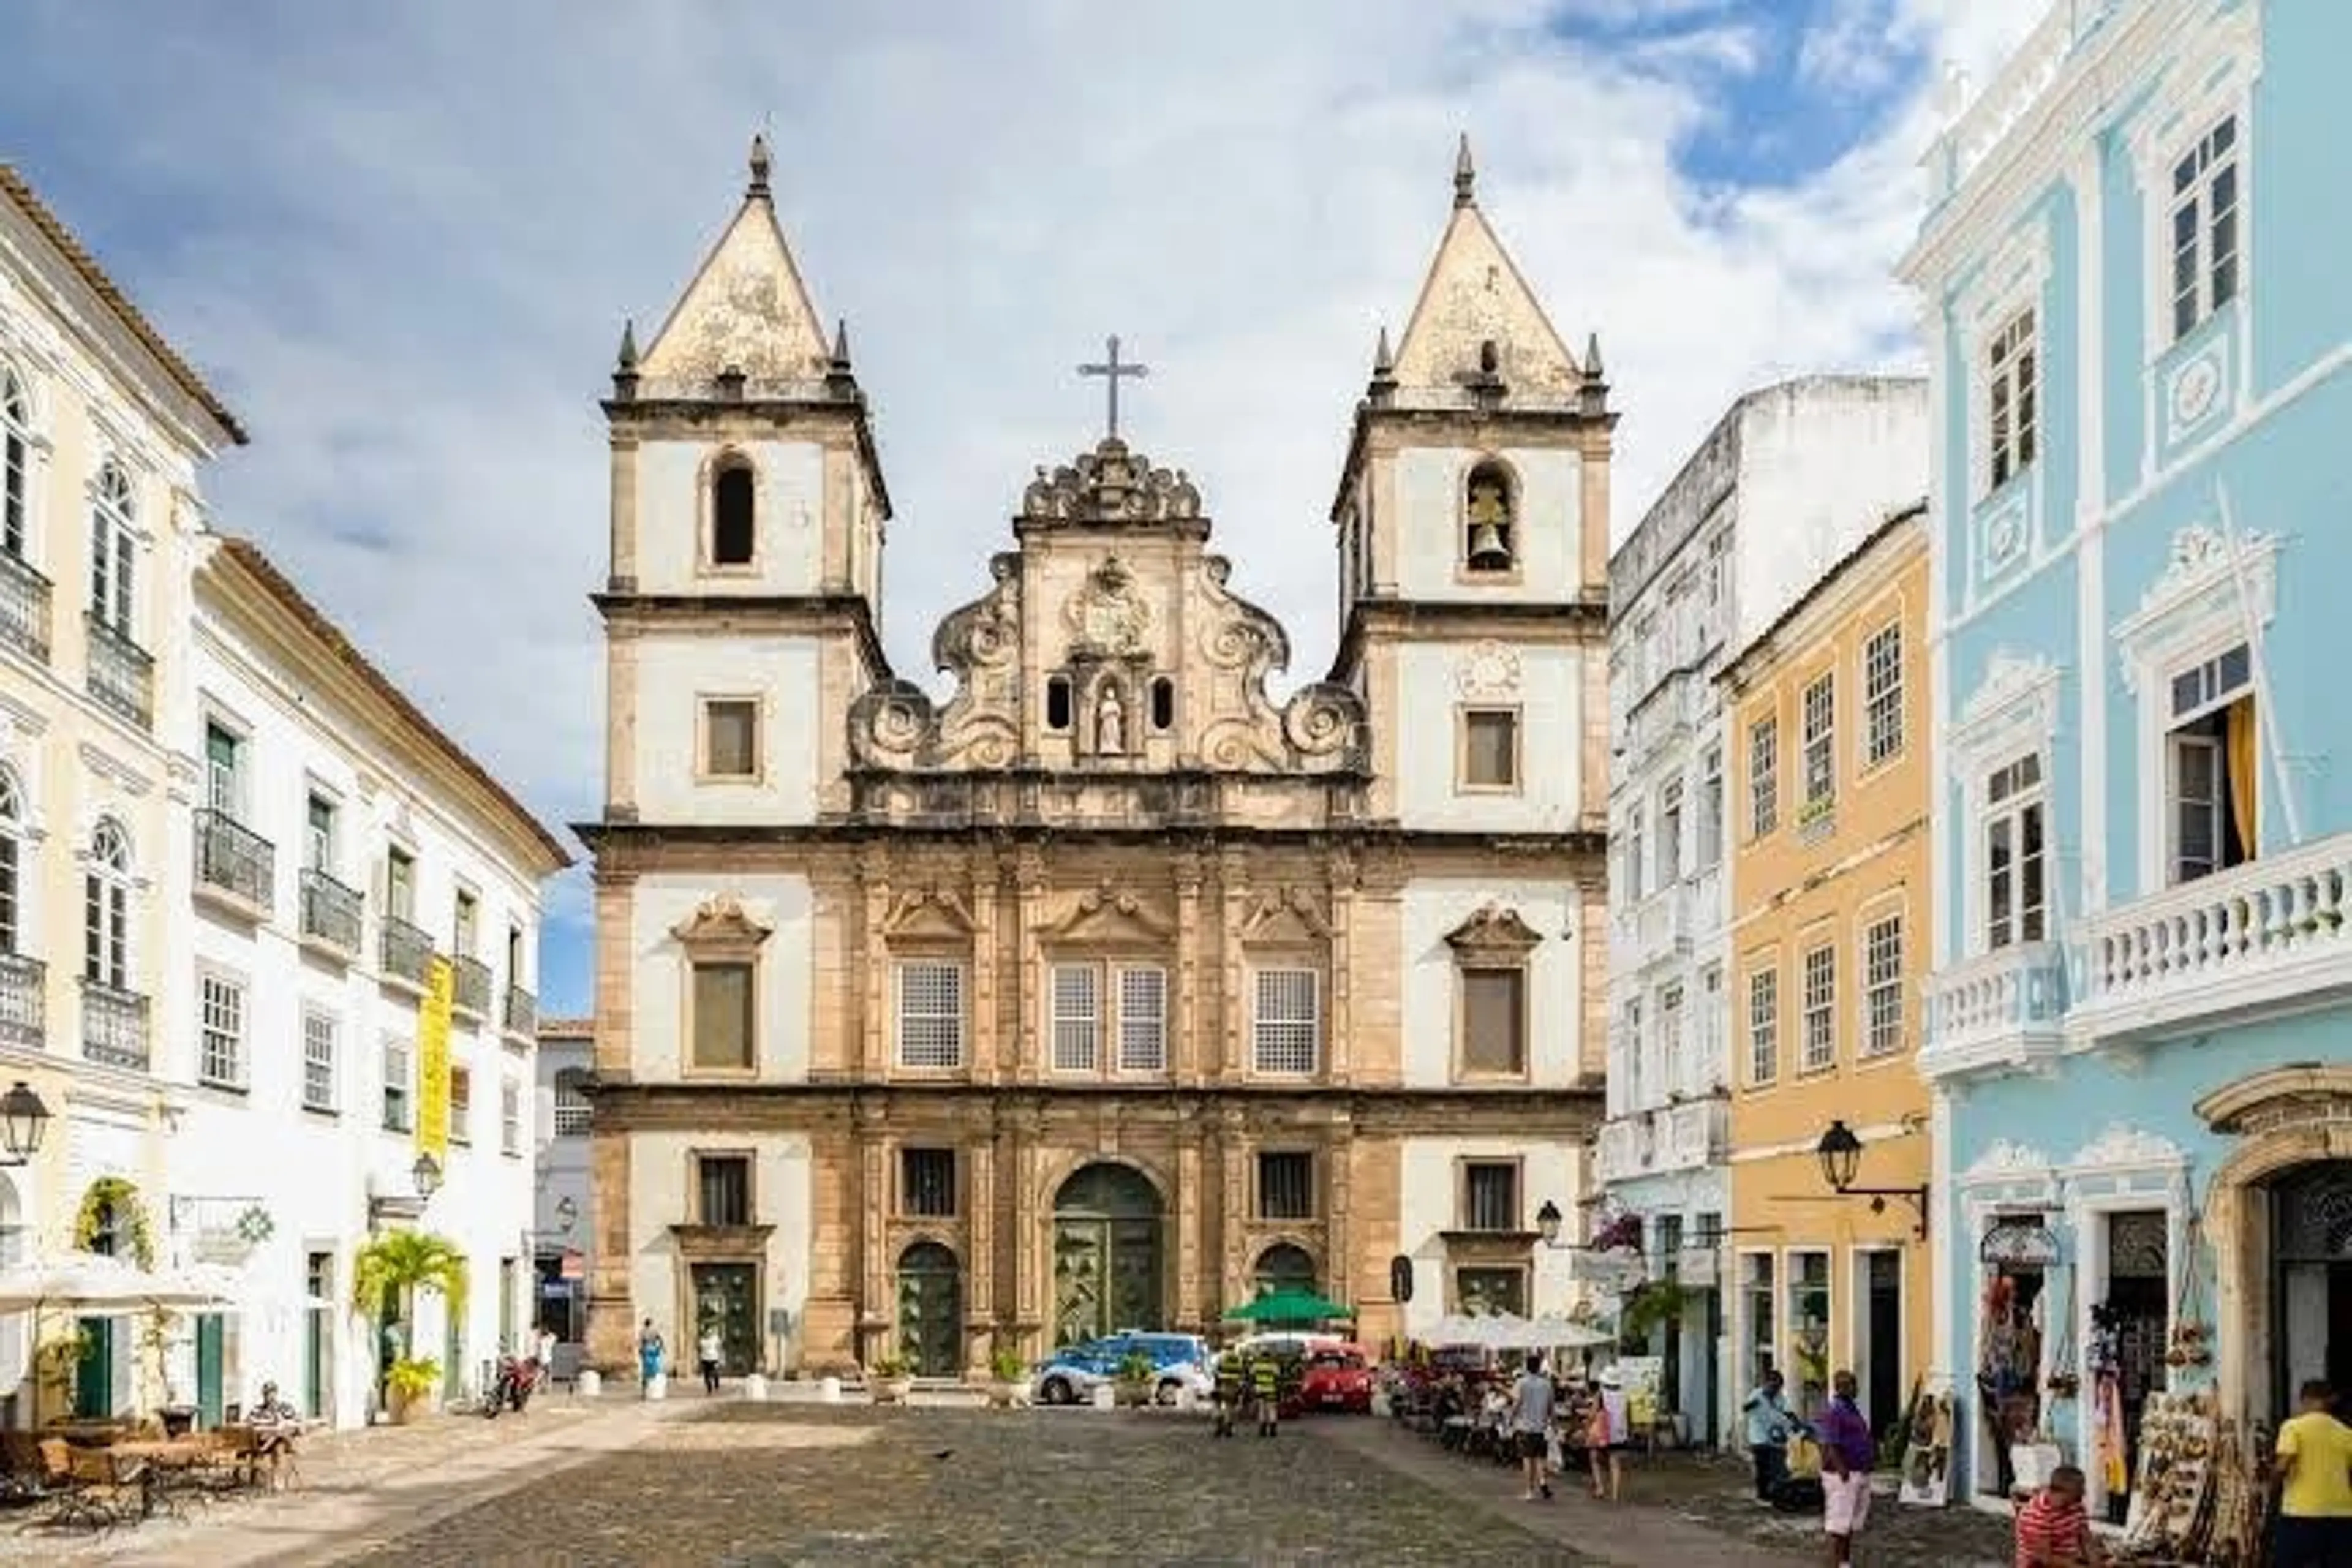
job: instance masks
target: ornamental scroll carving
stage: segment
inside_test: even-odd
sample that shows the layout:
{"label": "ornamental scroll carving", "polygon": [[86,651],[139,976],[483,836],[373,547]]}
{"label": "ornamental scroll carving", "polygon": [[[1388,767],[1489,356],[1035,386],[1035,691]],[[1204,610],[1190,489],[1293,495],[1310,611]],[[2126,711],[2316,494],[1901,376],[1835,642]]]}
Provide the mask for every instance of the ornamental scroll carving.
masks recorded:
{"label": "ornamental scroll carving", "polygon": [[1145,455],[1131,451],[1118,437],[1107,437],[1090,453],[1081,455],[1071,464],[1050,470],[1041,465],[1023,497],[1021,517],[1024,521],[1099,523],[1109,522],[1154,523],[1199,520],[1202,514],[1201,493],[1183,471],[1155,468]]}

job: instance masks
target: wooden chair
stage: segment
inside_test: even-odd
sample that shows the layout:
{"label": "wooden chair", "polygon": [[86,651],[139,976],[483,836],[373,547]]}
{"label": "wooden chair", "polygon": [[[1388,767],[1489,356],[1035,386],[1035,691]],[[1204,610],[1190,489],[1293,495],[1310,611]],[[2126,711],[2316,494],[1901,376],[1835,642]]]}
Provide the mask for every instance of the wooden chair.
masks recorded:
{"label": "wooden chair", "polygon": [[63,1437],[39,1440],[42,1489],[52,1503],[47,1510],[22,1529],[86,1527],[98,1533],[121,1521],[116,1507],[121,1494],[110,1471],[101,1461],[94,1469],[88,1461],[96,1457],[76,1451]]}

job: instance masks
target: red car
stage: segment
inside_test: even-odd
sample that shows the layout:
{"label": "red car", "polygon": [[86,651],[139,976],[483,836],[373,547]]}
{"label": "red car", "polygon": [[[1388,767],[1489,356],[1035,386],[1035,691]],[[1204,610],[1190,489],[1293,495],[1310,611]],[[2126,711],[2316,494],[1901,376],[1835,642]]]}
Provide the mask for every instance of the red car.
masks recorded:
{"label": "red car", "polygon": [[1298,1399],[1306,1411],[1332,1410],[1354,1413],[1370,1413],[1374,1378],[1370,1359],[1360,1347],[1318,1348],[1310,1353],[1301,1379]]}

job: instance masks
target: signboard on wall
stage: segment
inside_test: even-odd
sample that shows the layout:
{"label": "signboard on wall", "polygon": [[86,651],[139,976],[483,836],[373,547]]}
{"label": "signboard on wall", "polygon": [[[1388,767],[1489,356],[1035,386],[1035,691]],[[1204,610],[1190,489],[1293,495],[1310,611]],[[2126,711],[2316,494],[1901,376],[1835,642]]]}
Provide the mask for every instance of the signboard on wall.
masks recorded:
{"label": "signboard on wall", "polygon": [[1629,1425],[1635,1433],[1648,1434],[1659,1419],[1664,1359],[1652,1356],[1622,1356],[1613,1363],[1622,1378]]}
{"label": "signboard on wall", "polygon": [[450,1038],[454,994],[454,969],[448,959],[436,955],[429,962],[427,993],[418,1011],[418,1075],[415,1141],[420,1153],[430,1155],[446,1169],[448,1145],[451,1078]]}

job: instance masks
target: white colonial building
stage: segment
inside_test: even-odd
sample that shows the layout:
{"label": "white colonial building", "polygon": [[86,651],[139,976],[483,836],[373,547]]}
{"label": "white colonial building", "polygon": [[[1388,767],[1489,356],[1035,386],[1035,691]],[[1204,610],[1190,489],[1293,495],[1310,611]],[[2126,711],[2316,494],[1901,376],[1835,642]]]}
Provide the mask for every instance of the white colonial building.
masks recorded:
{"label": "white colonial building", "polygon": [[[449,1394],[477,1386],[482,1363],[531,1325],[537,951],[542,880],[569,862],[560,843],[380,673],[250,542],[210,534],[200,541],[184,729],[199,782],[164,881],[193,931],[184,986],[193,1026],[157,1042],[150,1069],[180,1100],[157,1221],[173,1262],[225,1265],[238,1281],[242,1310],[196,1321],[179,1391],[209,1418],[273,1378],[298,1406],[342,1425],[365,1420],[378,1369],[378,1342],[351,1303],[353,1252],[385,1226],[410,1226],[451,1238],[468,1255],[471,1288],[461,1316],[427,1292],[404,1333],[410,1354],[440,1360]],[[450,969],[446,1140],[435,1128],[428,992],[436,963]],[[438,1177],[418,1180],[420,1154],[432,1157]]]}
{"label": "white colonial building", "polygon": [[1731,903],[1727,847],[1727,727],[1716,677],[1728,661],[1925,482],[1927,404],[1924,381],[1853,376],[1809,378],[1762,388],[1739,398],[1675,476],[1611,563],[1612,843],[1608,1117],[1599,1139],[1595,1173],[1618,1208],[1641,1217],[1649,1276],[1674,1279],[1686,1293],[1680,1319],[1664,1324],[1650,1351],[1665,1358],[1664,1397],[1699,1432],[1725,1433],[1733,1422],[1718,1353],[1724,1322],[1717,1268],[1727,1213],[1729,1050],[1725,979]]}

